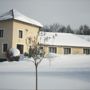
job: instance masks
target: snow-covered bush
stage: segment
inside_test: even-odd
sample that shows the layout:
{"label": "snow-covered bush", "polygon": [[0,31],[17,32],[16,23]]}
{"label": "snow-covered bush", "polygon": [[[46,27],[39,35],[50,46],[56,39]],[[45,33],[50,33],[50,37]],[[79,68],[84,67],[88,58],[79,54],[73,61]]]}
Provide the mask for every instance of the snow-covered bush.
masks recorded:
{"label": "snow-covered bush", "polygon": [[11,48],[11,49],[7,51],[6,56],[8,61],[19,61],[20,55],[20,51],[19,50],[15,48]]}

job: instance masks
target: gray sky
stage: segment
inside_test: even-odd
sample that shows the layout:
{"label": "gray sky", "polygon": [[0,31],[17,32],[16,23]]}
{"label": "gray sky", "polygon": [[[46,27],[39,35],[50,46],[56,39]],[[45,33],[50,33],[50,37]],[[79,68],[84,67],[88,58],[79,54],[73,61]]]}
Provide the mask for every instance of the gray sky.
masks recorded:
{"label": "gray sky", "polygon": [[66,26],[67,25],[71,25],[72,28],[77,28],[81,25],[88,24],[86,25],[90,26],[90,0],[0,0],[0,15],[9,10],[12,9],[12,8],[17,10],[23,14],[29,17],[39,21],[40,22],[45,25],[45,24],[49,24],[58,23]]}

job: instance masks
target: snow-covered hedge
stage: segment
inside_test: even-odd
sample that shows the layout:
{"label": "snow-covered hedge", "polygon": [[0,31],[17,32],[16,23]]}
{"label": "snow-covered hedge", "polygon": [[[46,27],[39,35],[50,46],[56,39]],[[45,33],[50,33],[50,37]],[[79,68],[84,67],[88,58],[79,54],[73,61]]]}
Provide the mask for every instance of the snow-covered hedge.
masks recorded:
{"label": "snow-covered hedge", "polygon": [[19,61],[20,55],[20,51],[19,50],[15,48],[11,48],[11,49],[7,51],[6,56],[8,61]]}

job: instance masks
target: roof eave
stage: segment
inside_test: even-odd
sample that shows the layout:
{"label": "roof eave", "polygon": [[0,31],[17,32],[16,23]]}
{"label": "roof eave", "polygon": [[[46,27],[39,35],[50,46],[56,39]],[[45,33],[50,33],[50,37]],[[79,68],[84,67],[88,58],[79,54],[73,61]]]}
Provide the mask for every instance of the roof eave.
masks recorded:
{"label": "roof eave", "polygon": [[62,47],[72,47],[85,48],[90,48],[90,46],[80,46],[68,45],[53,45],[47,44],[39,43],[39,45],[47,46],[51,46]]}
{"label": "roof eave", "polygon": [[21,22],[29,24],[37,27],[42,28],[44,26],[42,25],[38,25],[26,22],[13,18],[8,18],[10,19],[6,19],[0,20],[1,21],[12,20],[20,21]]}
{"label": "roof eave", "polygon": [[38,25],[27,22],[19,20],[14,18],[13,20],[19,21],[25,23],[38,27],[43,27],[43,25]]}

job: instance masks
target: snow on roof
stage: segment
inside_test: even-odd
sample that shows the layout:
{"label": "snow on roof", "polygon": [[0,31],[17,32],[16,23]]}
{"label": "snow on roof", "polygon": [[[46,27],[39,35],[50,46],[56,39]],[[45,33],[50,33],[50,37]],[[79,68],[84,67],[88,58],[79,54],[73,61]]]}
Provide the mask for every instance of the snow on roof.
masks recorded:
{"label": "snow on roof", "polygon": [[81,38],[77,35],[68,33],[60,33],[46,32],[40,32],[39,35],[39,39],[38,37],[39,41],[39,44],[49,45],[62,46],[69,46],[82,47],[90,47],[90,42],[87,41]]}
{"label": "snow on roof", "polygon": [[86,40],[90,42],[90,35],[78,35],[79,37]]}
{"label": "snow on roof", "polygon": [[7,12],[1,16],[0,15],[0,20],[14,19],[17,20],[28,23],[34,25],[41,27],[43,27],[43,25],[37,21],[32,19],[25,16],[19,12],[13,9]]}

